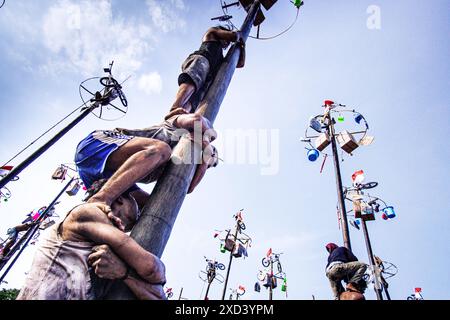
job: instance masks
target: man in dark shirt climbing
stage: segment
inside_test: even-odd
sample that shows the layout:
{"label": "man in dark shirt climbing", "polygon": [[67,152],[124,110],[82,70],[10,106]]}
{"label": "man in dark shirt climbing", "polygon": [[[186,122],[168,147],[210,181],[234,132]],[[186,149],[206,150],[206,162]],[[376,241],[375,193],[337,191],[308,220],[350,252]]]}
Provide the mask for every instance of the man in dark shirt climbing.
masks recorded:
{"label": "man in dark shirt climbing", "polygon": [[202,43],[199,49],[191,54],[182,64],[182,71],[178,79],[179,89],[177,93],[175,101],[172,106],[170,112],[181,107],[188,112],[192,112],[196,110],[198,104],[203,98],[209,86],[223,61],[223,51],[229,46],[231,42],[235,42],[239,44],[241,48],[237,68],[242,68],[245,64],[245,45],[240,31],[232,31],[228,28],[223,26],[217,26],[207,30],[202,39]]}
{"label": "man in dark shirt climbing", "polygon": [[335,300],[339,300],[340,295],[345,291],[341,282],[343,279],[347,284],[347,291],[353,291],[363,294],[366,288],[366,283],[363,277],[368,265],[358,261],[357,257],[349,250],[344,247],[340,247],[333,243],[326,244],[326,250],[329,252],[328,263],[326,267],[326,275],[329,279]]}

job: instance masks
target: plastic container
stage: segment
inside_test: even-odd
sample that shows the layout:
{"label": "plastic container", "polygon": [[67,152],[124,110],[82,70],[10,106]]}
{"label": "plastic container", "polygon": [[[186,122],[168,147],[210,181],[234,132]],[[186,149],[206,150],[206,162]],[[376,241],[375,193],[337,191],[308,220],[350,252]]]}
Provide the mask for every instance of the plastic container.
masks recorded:
{"label": "plastic container", "polygon": [[317,119],[313,117],[313,118],[310,119],[310,127],[316,131],[320,133],[322,132],[322,125]]}
{"label": "plastic container", "polygon": [[364,117],[360,114],[356,114],[355,117],[355,122],[359,124],[360,124],[360,123],[363,118]]}
{"label": "plastic container", "polygon": [[308,153],[307,154],[308,160],[312,162],[316,161],[319,157],[319,151],[315,149],[309,149]]}
{"label": "plastic container", "polygon": [[382,210],[383,212],[387,217],[387,218],[392,219],[396,217],[396,215],[393,207],[391,206],[389,206],[387,207]]}

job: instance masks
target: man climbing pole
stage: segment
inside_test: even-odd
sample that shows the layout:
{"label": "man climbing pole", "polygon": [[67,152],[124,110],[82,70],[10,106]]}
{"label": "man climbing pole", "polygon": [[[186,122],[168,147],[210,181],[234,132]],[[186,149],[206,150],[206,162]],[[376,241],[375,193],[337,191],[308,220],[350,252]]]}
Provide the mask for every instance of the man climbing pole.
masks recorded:
{"label": "man climbing pole", "polygon": [[20,232],[29,230],[34,224],[34,222],[27,222],[16,226],[7,230],[7,235],[8,237],[0,253],[0,261],[2,261],[4,257],[6,257],[15,243],[16,243],[19,233]]}
{"label": "man climbing pole", "polygon": [[[101,298],[92,286],[94,279],[92,273],[96,274],[99,278],[110,279],[121,279],[139,299],[164,299],[165,267],[158,257],[145,250],[124,232],[129,232],[139,218],[139,213],[135,199],[127,191],[116,198],[106,216],[104,205],[100,203],[87,203],[77,206],[70,211],[62,222],[52,227],[37,249],[30,272],[17,299],[22,300],[88,300]],[[101,188],[101,183],[97,183],[92,195]],[[115,222],[115,227],[111,221]]]}
{"label": "man climbing pole", "polygon": [[95,181],[102,179],[108,179],[108,181],[98,193],[89,200],[89,202],[99,202],[108,206],[122,193],[131,188],[132,195],[136,200],[141,211],[148,199],[149,195],[137,186],[136,182],[149,183],[157,180],[163,171],[166,164],[170,158],[172,150],[178,142],[181,136],[187,132],[191,135],[195,135],[196,128],[200,129],[198,133],[202,136],[203,141],[201,141],[205,156],[203,162],[198,165],[195,177],[190,185],[189,192],[193,191],[200,181],[209,167],[217,165],[216,149],[209,144],[214,140],[216,135],[208,120],[197,114],[189,114],[181,108],[172,112],[163,123],[147,128],[134,130],[119,128],[112,130],[97,130],[91,133],[78,144],[75,156],[75,161],[81,179],[88,189]]}
{"label": "man climbing pole", "polygon": [[227,49],[231,42],[235,42],[239,44],[241,48],[237,69],[245,66],[245,44],[240,31],[235,32],[224,26],[216,26],[207,30],[202,39],[202,43],[199,49],[191,54],[182,64],[182,72],[178,78],[179,87],[175,101],[170,110],[171,111],[182,108],[189,112],[195,111],[198,105],[205,95],[213,79],[224,59],[223,50]]}
{"label": "man climbing pole", "polygon": [[[158,256],[162,255],[169,238],[187,192],[199,168],[193,163],[180,165],[169,162],[151,194],[148,201],[151,205],[144,207],[141,218],[130,235],[145,248]],[[243,46],[236,43],[231,47],[216,74],[207,92],[195,112],[209,120],[213,125],[232,78],[236,67],[240,59]],[[257,14],[260,10],[260,2],[255,0],[249,7],[247,15],[240,29],[243,42],[245,42],[249,35]],[[107,299],[134,299],[133,295],[127,288],[119,282],[110,290]],[[186,154],[192,152],[192,142],[184,138],[177,145],[172,154],[174,159],[183,159]],[[180,108],[174,106],[175,110]]]}
{"label": "man climbing pole", "polygon": [[[347,283],[346,290],[349,292],[353,292],[362,295],[366,288],[366,283],[363,277],[368,265],[358,261],[357,257],[349,250],[345,247],[340,247],[333,243],[328,243],[325,248],[329,252],[328,263],[326,267],[326,276],[328,277],[334,296],[335,300],[344,300],[344,297],[340,296],[345,292],[341,282],[343,280]],[[350,296],[349,294],[350,299],[354,299]]]}

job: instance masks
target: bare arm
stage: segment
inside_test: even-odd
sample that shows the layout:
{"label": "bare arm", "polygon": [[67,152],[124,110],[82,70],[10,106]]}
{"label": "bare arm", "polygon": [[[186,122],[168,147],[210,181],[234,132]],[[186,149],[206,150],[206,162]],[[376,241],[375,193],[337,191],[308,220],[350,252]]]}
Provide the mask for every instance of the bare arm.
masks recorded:
{"label": "bare arm", "polygon": [[241,31],[228,31],[216,28],[210,28],[206,33],[202,41],[217,41],[224,40],[230,42],[235,42],[239,43],[241,49],[238,63],[236,68],[240,68],[244,67],[246,55],[245,50],[245,43],[240,32]]}
{"label": "bare arm", "polygon": [[72,212],[74,222],[72,228],[72,232],[82,236],[84,238],[99,244],[108,244],[114,252],[129,266],[137,272],[139,276],[149,283],[158,284],[165,282],[165,268],[159,258],[144,249],[133,239],[125,233],[114,227],[106,215],[94,205],[86,205],[78,208],[77,212]]}
{"label": "bare arm", "polygon": [[203,41],[218,41],[223,40],[231,42],[234,42],[239,41],[240,37],[240,33],[238,32],[224,30],[217,28],[209,28],[203,38]]}
{"label": "bare arm", "polygon": [[239,42],[240,46],[240,54],[237,66],[237,68],[243,68],[245,65],[246,54],[245,43],[243,42]]}
{"label": "bare arm", "polygon": [[218,162],[217,150],[213,145],[209,145],[204,148],[203,153],[202,163],[197,165],[196,171],[190,185],[188,190],[188,194],[192,193],[196,187],[201,181],[206,173],[207,169],[217,166]]}
{"label": "bare arm", "polygon": [[93,252],[88,258],[88,262],[92,267],[94,271],[99,278],[115,280],[117,279],[121,280],[125,283],[138,299],[143,300],[160,300],[165,299],[165,296],[162,285],[156,285],[148,283],[134,273],[135,272],[130,273],[130,269],[111,249],[108,245],[101,245],[93,248]]}
{"label": "bare arm", "polygon": [[164,300],[166,299],[162,285],[153,285],[148,283],[137,277],[131,275],[125,279],[124,282],[130,289],[139,300]]}

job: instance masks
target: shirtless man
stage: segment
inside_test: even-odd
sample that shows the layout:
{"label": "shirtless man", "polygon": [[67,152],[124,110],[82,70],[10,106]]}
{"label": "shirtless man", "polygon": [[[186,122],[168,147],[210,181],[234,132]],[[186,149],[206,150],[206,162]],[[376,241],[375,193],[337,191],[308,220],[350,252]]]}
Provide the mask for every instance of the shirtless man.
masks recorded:
{"label": "shirtless man", "polygon": [[[103,298],[96,295],[92,282],[91,276],[94,271],[99,278],[123,280],[138,299],[147,299],[152,300],[165,299],[163,287],[166,281],[165,276],[165,268],[160,259],[144,249],[125,233],[131,230],[138,218],[139,213],[136,201],[129,193],[124,193],[115,199],[110,208],[105,208],[104,204],[96,203],[85,203],[74,208],[68,213],[63,222],[53,226],[41,241],[34,258],[32,266],[25,283],[18,296],[17,300],[90,300]],[[120,229],[115,225],[121,225]]]}

